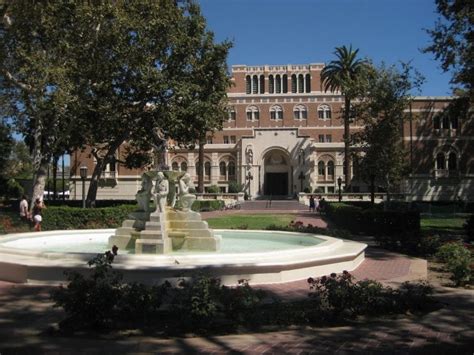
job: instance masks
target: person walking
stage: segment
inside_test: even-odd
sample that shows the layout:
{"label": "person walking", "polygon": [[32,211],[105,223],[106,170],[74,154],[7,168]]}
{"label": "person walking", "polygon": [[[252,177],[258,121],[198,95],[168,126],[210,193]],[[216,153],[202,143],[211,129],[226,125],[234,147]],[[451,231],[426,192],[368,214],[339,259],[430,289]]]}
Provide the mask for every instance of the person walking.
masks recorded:
{"label": "person walking", "polygon": [[42,214],[42,210],[46,208],[46,207],[43,202],[39,197],[35,201],[33,208],[33,220],[35,224],[34,226],[34,230],[37,231],[41,231]]}
{"label": "person walking", "polygon": [[314,212],[315,210],[315,200],[313,195],[312,194],[309,198],[309,210],[310,212]]}
{"label": "person walking", "polygon": [[21,220],[27,222],[29,219],[28,201],[26,195],[23,195],[20,202],[19,207],[19,213]]}

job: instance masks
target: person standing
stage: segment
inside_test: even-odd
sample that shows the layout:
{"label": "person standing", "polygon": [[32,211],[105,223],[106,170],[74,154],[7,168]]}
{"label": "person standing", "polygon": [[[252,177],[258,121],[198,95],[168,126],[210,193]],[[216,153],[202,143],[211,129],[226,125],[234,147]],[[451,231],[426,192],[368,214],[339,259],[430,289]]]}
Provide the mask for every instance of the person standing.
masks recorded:
{"label": "person standing", "polygon": [[41,231],[42,214],[42,210],[46,208],[46,207],[43,202],[39,197],[35,201],[33,208],[33,220],[35,224],[34,226],[34,230],[37,231]]}
{"label": "person standing", "polygon": [[312,194],[309,198],[309,210],[310,212],[314,212],[315,210],[315,200]]}
{"label": "person standing", "polygon": [[26,222],[29,220],[28,201],[26,196],[24,195],[23,195],[20,202],[19,207],[19,213],[21,220],[25,221]]}

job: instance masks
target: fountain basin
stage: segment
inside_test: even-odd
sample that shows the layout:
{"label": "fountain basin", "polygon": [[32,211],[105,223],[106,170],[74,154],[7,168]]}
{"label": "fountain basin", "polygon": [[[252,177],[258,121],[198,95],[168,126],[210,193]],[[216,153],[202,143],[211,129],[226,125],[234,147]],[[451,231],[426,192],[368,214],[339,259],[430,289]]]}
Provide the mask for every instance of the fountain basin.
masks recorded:
{"label": "fountain basin", "polygon": [[[198,272],[204,272],[215,277],[219,277],[224,284],[236,284],[239,279],[248,279],[250,283],[257,284],[286,282],[338,272],[354,270],[364,259],[365,244],[319,235],[273,231],[243,231],[215,230],[216,234],[224,235],[234,233],[241,236],[243,243],[252,247],[252,239],[246,235],[254,236],[256,240],[286,238],[295,243],[284,249],[240,252],[223,248],[222,252],[181,252],[159,255],[144,255],[124,254],[120,251],[113,264],[114,269],[123,272],[125,280],[152,284],[174,279],[193,276]],[[115,231],[109,228],[99,230],[88,230],[54,231],[3,235],[0,244],[0,280],[24,283],[36,283],[57,284],[65,281],[64,271],[73,271],[88,272],[87,261],[106,250],[107,238]],[[75,242],[74,235],[87,240],[91,238],[100,243],[101,235],[105,247],[89,251],[80,249]],[[61,244],[73,247],[71,251],[38,246],[56,239]]]}

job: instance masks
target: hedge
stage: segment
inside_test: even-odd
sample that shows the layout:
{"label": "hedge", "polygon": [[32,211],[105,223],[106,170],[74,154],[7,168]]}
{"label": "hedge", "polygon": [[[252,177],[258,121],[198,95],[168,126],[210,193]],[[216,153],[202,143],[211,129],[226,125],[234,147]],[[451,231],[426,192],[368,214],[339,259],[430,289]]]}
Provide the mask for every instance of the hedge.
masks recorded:
{"label": "hedge", "polygon": [[336,224],[347,229],[354,234],[365,234],[375,236],[378,242],[385,246],[406,249],[412,249],[417,247],[419,243],[421,235],[420,230],[420,213],[416,211],[386,211],[378,209],[366,209],[341,203],[332,203],[327,205],[326,214]]}
{"label": "hedge", "polygon": [[45,230],[70,229],[86,229],[109,228],[115,228],[121,225],[122,221],[126,219],[129,213],[133,212],[137,208],[136,205],[123,205],[121,206],[102,208],[86,208],[88,209],[65,207],[49,207],[42,212],[43,216],[42,229]]}
{"label": "hedge", "polygon": [[223,200],[195,200],[192,206],[192,210],[195,211],[203,211],[201,212],[208,211],[213,211],[218,210],[224,207],[224,203],[225,204]]}

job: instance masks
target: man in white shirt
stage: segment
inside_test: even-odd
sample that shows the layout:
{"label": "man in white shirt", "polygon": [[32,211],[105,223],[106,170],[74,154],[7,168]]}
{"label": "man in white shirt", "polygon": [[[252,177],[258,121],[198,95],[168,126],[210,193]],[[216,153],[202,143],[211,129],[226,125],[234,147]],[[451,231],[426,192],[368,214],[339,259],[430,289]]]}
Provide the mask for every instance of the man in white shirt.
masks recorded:
{"label": "man in white shirt", "polygon": [[27,221],[29,216],[28,208],[28,204],[27,197],[24,195],[23,195],[19,206],[20,212],[20,216],[22,220]]}

